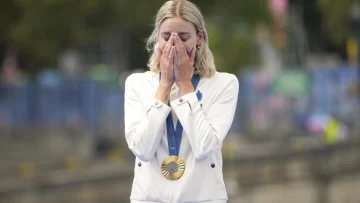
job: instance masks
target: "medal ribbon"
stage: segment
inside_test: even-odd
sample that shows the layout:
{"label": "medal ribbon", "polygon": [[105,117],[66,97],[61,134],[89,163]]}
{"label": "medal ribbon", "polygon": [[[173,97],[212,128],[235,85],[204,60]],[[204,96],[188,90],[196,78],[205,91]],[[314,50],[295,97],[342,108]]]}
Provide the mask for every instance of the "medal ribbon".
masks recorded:
{"label": "medal ribbon", "polygon": [[[178,120],[176,125],[176,129],[174,129],[173,121],[172,117],[171,112],[170,112],[166,120],[167,132],[168,143],[169,151],[169,155],[172,156],[178,156],[179,154],[181,140],[182,136],[183,128],[179,120]],[[193,75],[192,79],[191,79],[194,89],[195,91],[197,87],[200,80],[200,79],[199,75]],[[161,72],[160,74],[160,80],[161,78]]]}

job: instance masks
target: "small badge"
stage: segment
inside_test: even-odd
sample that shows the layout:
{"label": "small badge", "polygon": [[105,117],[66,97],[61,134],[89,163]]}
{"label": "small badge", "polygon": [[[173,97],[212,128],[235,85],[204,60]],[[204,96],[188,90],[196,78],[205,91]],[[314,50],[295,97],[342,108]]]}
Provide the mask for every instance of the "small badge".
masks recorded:
{"label": "small badge", "polygon": [[202,93],[198,90],[196,94],[196,95],[198,99],[198,101],[201,101],[202,99]]}

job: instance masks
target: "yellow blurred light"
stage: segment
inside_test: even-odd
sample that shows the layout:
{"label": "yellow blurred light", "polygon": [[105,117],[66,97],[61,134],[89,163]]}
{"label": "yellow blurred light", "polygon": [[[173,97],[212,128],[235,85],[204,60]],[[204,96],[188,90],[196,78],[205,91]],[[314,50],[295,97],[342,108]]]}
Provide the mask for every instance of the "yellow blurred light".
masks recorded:
{"label": "yellow blurred light", "polygon": [[36,172],[36,170],[35,163],[30,161],[25,161],[18,164],[17,165],[17,171],[20,176],[26,178],[30,178],[35,176]]}
{"label": "yellow blurred light", "polygon": [[73,156],[69,156],[64,159],[64,165],[67,170],[77,170],[81,168],[81,161],[79,157]]}

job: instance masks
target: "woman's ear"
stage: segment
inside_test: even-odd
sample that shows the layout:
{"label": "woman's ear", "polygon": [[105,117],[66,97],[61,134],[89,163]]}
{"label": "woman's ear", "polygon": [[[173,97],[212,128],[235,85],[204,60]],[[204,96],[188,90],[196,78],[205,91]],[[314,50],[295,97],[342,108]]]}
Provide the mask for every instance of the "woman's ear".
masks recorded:
{"label": "woman's ear", "polygon": [[199,32],[197,36],[197,45],[200,45],[203,41],[205,37],[205,32],[206,31],[203,30],[199,31]]}

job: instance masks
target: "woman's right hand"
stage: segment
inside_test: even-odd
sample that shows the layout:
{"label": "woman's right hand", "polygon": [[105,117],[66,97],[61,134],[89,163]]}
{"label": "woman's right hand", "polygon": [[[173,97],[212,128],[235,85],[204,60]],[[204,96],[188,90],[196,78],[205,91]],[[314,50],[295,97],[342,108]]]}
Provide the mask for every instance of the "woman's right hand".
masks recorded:
{"label": "woman's right hand", "polygon": [[160,66],[161,78],[160,83],[167,85],[171,87],[173,84],[175,79],[174,76],[174,65],[175,47],[175,43],[174,45],[175,39],[176,39],[174,34],[172,34],[166,44],[163,51],[159,48],[158,49]]}
{"label": "woman's right hand", "polygon": [[163,52],[159,47],[158,50],[158,59],[160,63],[161,80],[160,81],[155,97],[156,99],[161,101],[166,104],[169,104],[170,100],[170,94],[171,88],[174,83],[175,80],[174,75],[174,63],[175,49],[174,42],[175,38],[174,34],[172,34],[165,46]]}

